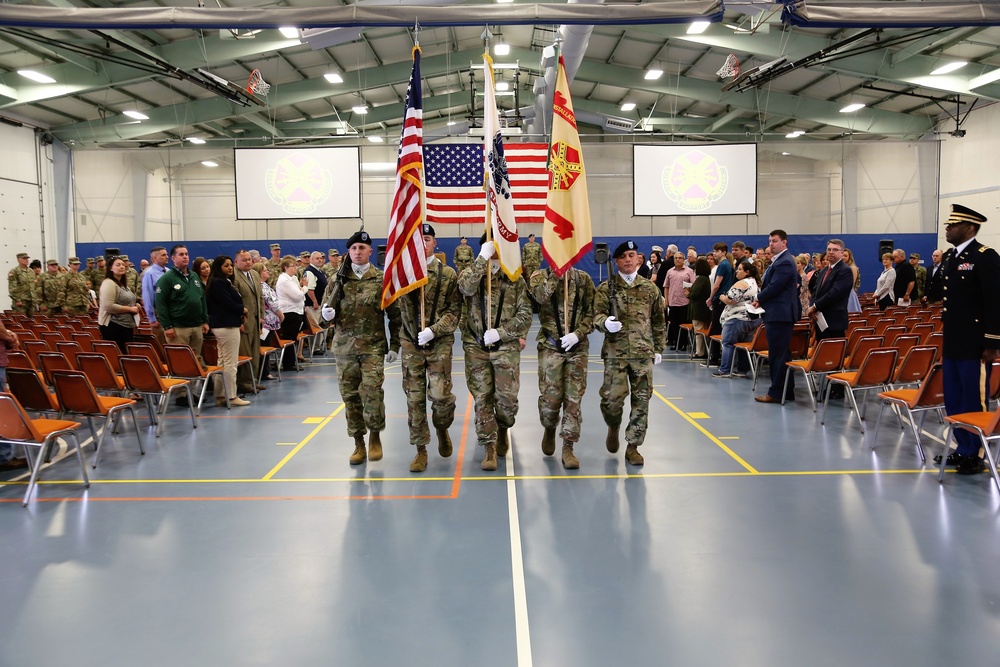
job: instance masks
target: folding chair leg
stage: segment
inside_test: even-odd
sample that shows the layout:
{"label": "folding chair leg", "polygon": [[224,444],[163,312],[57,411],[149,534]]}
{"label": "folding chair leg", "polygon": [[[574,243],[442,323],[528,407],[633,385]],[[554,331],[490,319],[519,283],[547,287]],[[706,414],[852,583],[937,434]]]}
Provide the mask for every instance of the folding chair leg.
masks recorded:
{"label": "folding chair leg", "polygon": [[789,379],[792,372],[792,367],[786,366],[785,377],[783,385],[783,392],[781,398],[781,405],[785,405],[787,393],[787,388],[789,383]]}
{"label": "folding chair leg", "polygon": [[923,420],[922,419],[919,428],[916,421],[913,417],[912,412],[909,415],[909,422],[915,438],[915,444],[918,455],[922,464],[926,462],[926,456],[921,443],[920,434],[922,427]]}
{"label": "folding chair leg", "polygon": [[889,401],[882,400],[881,403],[878,417],[876,421],[874,431],[872,437],[870,448],[873,452],[874,451],[880,424],[885,408]]}
{"label": "folding chair leg", "polygon": [[825,418],[828,406],[829,396],[834,382],[827,382],[826,388],[824,392],[823,409],[821,413],[821,425],[825,425]]}
{"label": "folding chair leg", "polygon": [[211,378],[207,377],[201,380],[201,390],[197,406],[197,414],[201,415],[200,414],[203,404],[204,398]]}
{"label": "folding chair leg", "polygon": [[996,465],[996,460],[991,450],[989,441],[984,438],[980,432],[980,437],[982,442],[993,479],[998,491],[1000,491],[1000,473],[998,473]]}
{"label": "folding chair leg", "polygon": [[98,437],[95,431],[96,449],[92,463],[92,467],[96,469],[101,448],[101,447],[112,422],[110,414],[105,420],[104,427],[101,431],[99,437]]}
{"label": "folding chair leg", "polygon": [[51,440],[46,439],[39,449],[39,452],[32,468],[26,492],[23,498],[22,506],[27,506],[32,492],[35,489],[38,475],[41,469],[46,456],[51,446]]}
{"label": "folding chair leg", "polygon": [[945,440],[943,452],[942,452],[939,470],[939,475],[938,479],[939,483],[943,482],[946,464],[947,464],[947,458],[950,452],[950,442],[954,434],[955,426],[951,425],[948,429],[948,434]]}
{"label": "folding chair leg", "polygon": [[[847,386],[847,395],[851,402],[854,411],[858,419],[860,428],[863,435],[865,432],[865,428],[862,415],[859,409],[857,401],[855,397],[853,388]],[[827,398],[829,395],[829,388],[827,391]]]}
{"label": "folding chair leg", "polygon": [[190,386],[189,384],[184,387],[187,394],[188,398],[189,411],[192,419],[193,428],[197,428],[197,418],[195,413],[193,397]]}
{"label": "folding chair leg", "polygon": [[67,437],[71,436],[75,445],[76,454],[80,468],[85,488],[89,488],[90,485],[89,478],[83,458],[79,438],[76,432],[67,433]]}
{"label": "folding chair leg", "polygon": [[137,416],[133,406],[129,405],[128,407],[131,413],[134,428],[137,440],[141,455],[144,455],[145,453],[137,422]]}

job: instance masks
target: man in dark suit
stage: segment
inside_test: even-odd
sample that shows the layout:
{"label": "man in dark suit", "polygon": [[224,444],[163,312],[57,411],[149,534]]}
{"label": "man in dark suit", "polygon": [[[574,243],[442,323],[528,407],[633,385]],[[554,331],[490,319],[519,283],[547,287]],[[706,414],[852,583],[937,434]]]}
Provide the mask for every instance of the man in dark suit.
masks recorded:
{"label": "man in dark suit", "polygon": [[932,266],[928,268],[925,293],[921,300],[923,304],[941,302],[943,298],[944,274],[942,260],[943,252],[937,248],[932,254]]}
{"label": "man in dark suit", "polygon": [[[1000,304],[997,299],[997,287],[1000,283],[1000,255],[993,249],[978,242],[975,238],[986,217],[962,205],[954,204],[946,224],[946,240],[955,247],[948,250],[941,259],[944,268],[943,345],[943,374],[945,411],[949,415],[986,410],[983,397],[989,395],[991,365],[1000,355]],[[981,444],[979,437],[962,429],[956,429],[954,433],[957,444],[955,452],[948,456],[948,463],[956,466],[958,474],[977,474],[985,468],[980,454]]]}
{"label": "man in dark suit", "polygon": [[817,322],[815,330],[816,340],[845,337],[848,320],[848,299],[854,283],[853,272],[843,260],[845,245],[841,239],[833,239],[828,242],[826,253],[827,267],[819,274],[813,303],[806,313],[815,323],[821,313],[827,327],[821,330]]}
{"label": "man in dark suit", "polygon": [[896,273],[893,291],[896,306],[902,303],[908,305],[912,298],[916,296],[916,275],[915,270],[912,265],[908,263],[905,251],[898,248],[893,251],[893,260]]}
{"label": "man in dark suit", "polygon": [[251,363],[240,366],[237,381],[238,392],[242,394],[253,393],[255,386],[259,389],[266,389],[265,385],[256,385],[259,374],[261,319],[264,309],[260,274],[250,268],[253,261],[248,251],[242,250],[235,256],[236,270],[233,281],[242,299],[244,307],[247,311],[247,316],[241,333],[239,355],[251,357]]}
{"label": "man in dark suit", "polygon": [[[790,345],[794,324],[801,317],[801,306],[799,298],[799,276],[794,259],[787,249],[788,244],[786,231],[778,229],[769,234],[769,248],[772,254],[772,262],[765,272],[761,289],[752,305],[765,309],[762,318],[765,325],[771,381],[767,394],[755,397],[756,402],[767,403],[780,403],[785,392],[785,380],[786,364],[791,358]],[[788,399],[794,399],[794,379],[789,378]]]}

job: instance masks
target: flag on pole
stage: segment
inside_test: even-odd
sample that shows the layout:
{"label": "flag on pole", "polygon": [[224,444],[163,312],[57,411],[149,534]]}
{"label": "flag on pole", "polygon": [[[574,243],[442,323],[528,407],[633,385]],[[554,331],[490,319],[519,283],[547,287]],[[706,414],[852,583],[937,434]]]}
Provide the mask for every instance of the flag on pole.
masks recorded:
{"label": "flag on pole", "polygon": [[493,62],[488,53],[484,53],[485,94],[484,103],[484,147],[487,193],[489,204],[492,235],[502,269],[511,280],[516,280],[521,273],[521,254],[510,181],[505,157],[494,87]]}
{"label": "flag on pole", "polygon": [[553,99],[553,116],[551,142],[549,150],[549,186],[542,238],[542,251],[551,269],[560,276],[593,247],[586,176],[581,146],[562,55],[559,54],[557,81]]}
{"label": "flag on pole", "polygon": [[398,155],[394,196],[391,206],[381,304],[383,310],[400,296],[427,283],[427,269],[422,233],[422,207],[423,193],[421,172],[423,167],[422,148],[422,100],[420,66],[420,46],[415,46],[412,53],[413,63],[404,112],[404,121]]}

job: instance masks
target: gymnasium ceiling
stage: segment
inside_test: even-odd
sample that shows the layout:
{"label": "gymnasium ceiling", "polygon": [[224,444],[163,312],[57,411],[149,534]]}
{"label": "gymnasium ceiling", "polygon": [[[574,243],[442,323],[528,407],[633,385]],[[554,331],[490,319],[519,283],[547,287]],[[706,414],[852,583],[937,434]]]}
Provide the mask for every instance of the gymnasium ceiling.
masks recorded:
{"label": "gymnasium ceiling", "polygon": [[[862,27],[802,28],[783,23],[781,3],[725,1],[723,17],[701,34],[688,34],[689,24],[600,25],[571,27],[565,47],[580,47],[583,57],[570,86],[581,127],[589,140],[646,141],[653,137],[701,141],[772,140],[803,130],[797,141],[900,138],[913,139],[958,130],[969,109],[1000,100],[1000,83],[975,80],[1000,68],[1000,26],[870,29]],[[77,148],[188,145],[192,137],[218,145],[322,144],[365,141],[377,136],[390,143],[398,137],[415,35],[413,27],[327,28],[288,38],[276,29],[129,29],[109,27],[110,19],[94,29],[0,26],[0,119],[36,127]],[[421,28],[425,132],[431,137],[467,134],[471,123],[470,68],[482,62],[484,24]],[[529,118],[544,49],[559,35],[559,25],[489,25],[493,41],[510,45],[509,56],[494,55],[495,62],[518,64],[517,105]],[[40,10],[197,8],[200,0],[41,0],[1,5]],[[203,0],[207,9],[262,10],[280,21],[284,12],[320,7],[343,7],[338,0]],[[729,91],[716,73],[730,53],[736,55],[743,72],[785,57],[787,64]],[[469,23],[482,10],[496,11],[493,2],[392,1],[393,5],[448,7],[460,23]],[[242,88],[255,68],[272,87],[260,106],[221,85],[225,80]],[[605,0],[600,20],[612,22],[634,7],[659,3]],[[957,60],[969,63],[951,74],[930,75],[937,67]],[[49,76],[55,83],[33,83],[18,72],[27,69]],[[501,107],[514,116],[515,97],[500,98]],[[858,112],[842,113],[840,109],[853,102],[867,105]],[[122,113],[137,110],[149,118],[140,122]],[[650,67],[664,71],[657,80],[644,77]],[[358,6],[381,6],[381,0],[359,0]],[[326,74],[339,74],[343,82],[331,84]],[[892,5],[947,4],[904,1]],[[625,102],[636,104],[633,110],[621,111]]]}

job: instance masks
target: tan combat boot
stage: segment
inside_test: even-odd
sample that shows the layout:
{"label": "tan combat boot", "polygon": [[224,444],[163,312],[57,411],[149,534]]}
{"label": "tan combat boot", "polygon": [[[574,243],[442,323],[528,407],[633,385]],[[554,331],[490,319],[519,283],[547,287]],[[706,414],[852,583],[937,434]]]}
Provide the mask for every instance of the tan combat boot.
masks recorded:
{"label": "tan combat boot", "polygon": [[644,459],[638,451],[637,447],[633,445],[627,445],[625,455],[625,460],[630,464],[636,466],[642,466],[644,463]]}
{"label": "tan combat boot", "polygon": [[545,456],[553,456],[555,449],[555,428],[546,427],[544,430],[541,446],[542,451]]}
{"label": "tan combat boot", "polygon": [[425,471],[428,462],[428,458],[426,446],[422,445],[417,445],[417,452],[415,457],[411,462],[409,468],[410,472],[421,472]]}
{"label": "tan combat boot", "polygon": [[504,427],[498,427],[498,438],[496,448],[496,452],[497,456],[502,457],[506,456],[510,446],[510,438],[508,429]]}
{"label": "tan combat boot", "polygon": [[438,449],[439,455],[446,458],[451,456],[453,450],[452,441],[448,429],[437,429],[438,445]]}
{"label": "tan combat boot", "polygon": [[497,470],[497,447],[493,444],[487,444],[485,447],[485,452],[484,457],[481,463],[481,469],[485,471],[493,471]]}
{"label": "tan combat boot", "polygon": [[355,436],[355,448],[349,460],[351,465],[358,465],[364,462],[366,458],[366,450],[363,436]]}
{"label": "tan combat boot", "polygon": [[562,464],[565,469],[579,469],[579,462],[573,451],[573,443],[564,442],[562,449]]}
{"label": "tan combat boot", "polygon": [[368,459],[371,461],[380,461],[383,457],[382,444],[380,438],[380,433],[376,431],[372,431],[369,433],[368,454]]}
{"label": "tan combat boot", "polygon": [[619,449],[620,445],[618,428],[619,430],[619,425],[615,425],[613,426],[609,425],[606,440],[606,447],[608,452],[616,454]]}

